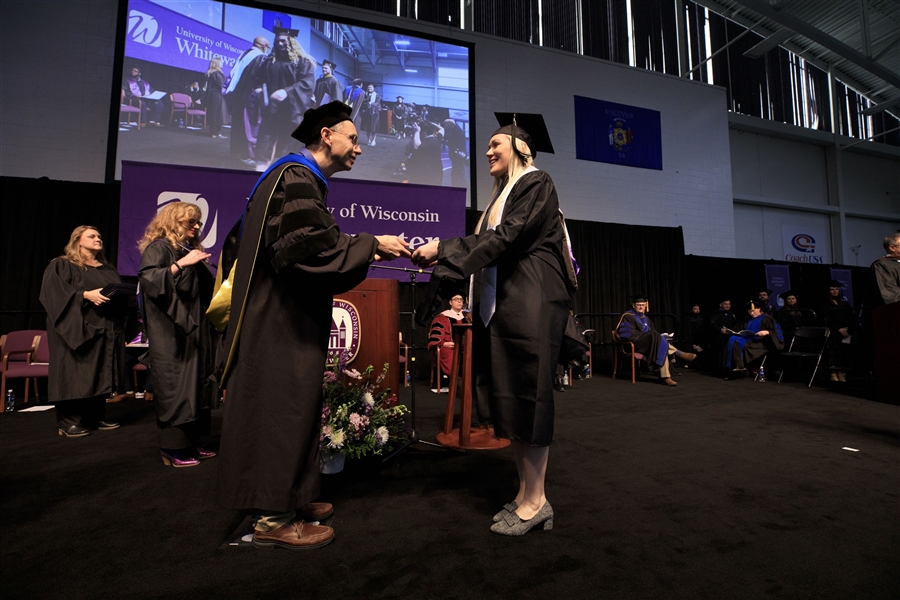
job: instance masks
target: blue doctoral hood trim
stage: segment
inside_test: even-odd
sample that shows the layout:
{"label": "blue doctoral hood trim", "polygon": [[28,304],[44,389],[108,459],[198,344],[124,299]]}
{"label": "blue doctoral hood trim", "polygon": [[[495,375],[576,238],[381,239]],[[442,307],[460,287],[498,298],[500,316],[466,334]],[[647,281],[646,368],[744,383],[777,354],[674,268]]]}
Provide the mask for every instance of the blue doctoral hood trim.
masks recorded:
{"label": "blue doctoral hood trim", "polygon": [[254,186],[248,199],[248,203],[255,193],[258,187],[271,172],[287,162],[296,162],[308,168],[327,188],[328,184],[324,175],[308,150],[304,149],[299,153],[293,153],[285,155],[270,165],[268,169],[262,174]]}
{"label": "blue doctoral hood trim", "polygon": [[304,147],[300,153],[294,153],[288,154],[273,162],[263,174],[259,178],[253,188],[248,198],[244,214],[241,219],[240,236],[242,238],[244,226],[244,222],[250,202],[258,187],[272,171],[289,162],[293,162],[298,163],[309,169],[322,183],[327,191],[328,185],[327,180],[309,151]]}

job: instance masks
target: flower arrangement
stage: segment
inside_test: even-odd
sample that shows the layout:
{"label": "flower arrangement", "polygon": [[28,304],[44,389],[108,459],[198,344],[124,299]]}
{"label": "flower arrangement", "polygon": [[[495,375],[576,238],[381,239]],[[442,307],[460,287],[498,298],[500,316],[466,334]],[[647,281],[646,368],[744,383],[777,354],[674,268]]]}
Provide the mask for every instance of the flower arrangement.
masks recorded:
{"label": "flower arrangement", "polygon": [[380,455],[386,449],[390,449],[401,441],[405,423],[403,415],[409,412],[405,406],[398,403],[398,397],[388,388],[377,390],[387,374],[388,366],[387,362],[379,376],[372,382],[373,366],[369,365],[363,372],[347,368],[344,352],[332,358],[334,364],[324,372],[323,385],[324,396],[320,440],[320,448],[323,454],[341,454],[351,458],[360,458],[369,454]]}

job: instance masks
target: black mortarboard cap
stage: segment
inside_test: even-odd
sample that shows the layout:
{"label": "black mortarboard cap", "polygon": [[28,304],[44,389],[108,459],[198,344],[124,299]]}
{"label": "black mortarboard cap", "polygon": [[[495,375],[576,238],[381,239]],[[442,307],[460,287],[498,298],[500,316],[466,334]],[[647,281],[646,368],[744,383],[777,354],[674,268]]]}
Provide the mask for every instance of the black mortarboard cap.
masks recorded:
{"label": "black mortarboard cap", "polygon": [[331,68],[334,69],[337,67],[336,63],[326,59],[321,62],[322,65],[330,65]]}
{"label": "black mortarboard cap", "polygon": [[758,305],[756,301],[748,301],[744,306],[744,310],[749,311],[755,309],[762,308]]}
{"label": "black mortarboard cap", "polygon": [[503,134],[511,135],[524,141],[532,151],[532,156],[536,156],[538,152],[545,152],[553,154],[554,150],[542,115],[526,113],[506,113],[494,112],[500,126],[492,135]]}
{"label": "black mortarboard cap", "polygon": [[840,281],[833,279],[832,279],[829,284],[829,288],[834,287],[842,288],[845,286]]}
{"label": "black mortarboard cap", "polygon": [[332,127],[337,124],[351,119],[351,108],[342,102],[334,101],[316,108],[308,109],[304,114],[301,122],[290,135],[304,144],[309,144],[318,138],[323,127]]}
{"label": "black mortarboard cap", "polygon": [[773,292],[773,290],[763,287],[758,290],[758,293],[762,293],[764,292],[767,294],[772,294]]}
{"label": "black mortarboard cap", "polygon": [[643,302],[648,302],[648,297],[644,294],[634,294],[630,296],[632,303]]}
{"label": "black mortarboard cap", "polygon": [[299,34],[299,29],[291,29],[275,26],[277,27],[273,27],[273,32],[276,36],[279,35],[285,35],[296,38]]}
{"label": "black mortarboard cap", "polygon": [[785,299],[789,296],[793,296],[797,297],[797,294],[792,290],[787,290],[779,295],[780,299]]}
{"label": "black mortarboard cap", "polygon": [[719,303],[720,304],[724,302],[731,302],[731,300],[730,296],[724,296],[720,298]]}

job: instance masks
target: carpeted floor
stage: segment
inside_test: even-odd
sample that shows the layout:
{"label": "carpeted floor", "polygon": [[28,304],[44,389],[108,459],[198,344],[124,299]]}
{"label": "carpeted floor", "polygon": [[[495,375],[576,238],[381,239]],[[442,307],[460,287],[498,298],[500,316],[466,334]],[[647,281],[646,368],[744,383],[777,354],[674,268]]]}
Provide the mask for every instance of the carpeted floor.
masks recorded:
{"label": "carpeted floor", "polygon": [[[713,598],[894,599],[900,597],[900,407],[793,383],[725,382],[692,370],[679,377],[679,388],[599,377],[579,382],[557,397],[556,439],[550,454],[547,489],[557,517],[553,531],[534,531],[521,538],[506,538],[489,532],[491,515],[514,496],[516,479],[510,451],[460,454],[421,446],[407,451],[380,468],[379,463],[349,464],[343,473],[324,477],[324,499],[335,503],[336,542],[320,550],[300,552],[221,546],[245,516],[218,507],[215,496],[216,459],[190,469],[165,468],[155,453],[154,406],[137,399],[109,406],[107,416],[124,427],[75,440],[56,437],[53,412],[4,414],[0,419],[2,598],[615,598]],[[441,424],[445,396],[435,395],[418,386],[418,426],[424,438],[433,439]]]}

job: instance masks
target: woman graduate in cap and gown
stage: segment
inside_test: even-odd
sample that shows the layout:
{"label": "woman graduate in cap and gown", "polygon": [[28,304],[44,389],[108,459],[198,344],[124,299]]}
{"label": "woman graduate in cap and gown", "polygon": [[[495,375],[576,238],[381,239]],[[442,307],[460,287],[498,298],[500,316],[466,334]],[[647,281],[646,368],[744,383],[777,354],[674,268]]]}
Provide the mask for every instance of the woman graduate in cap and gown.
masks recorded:
{"label": "woman graduate in cap and gown", "polygon": [[473,358],[478,412],[481,416],[487,403],[497,437],[511,439],[519,478],[519,493],[495,516],[492,531],[506,535],[522,535],[537,525],[552,529],[553,511],[543,491],[550,445],[554,434],[553,378],[567,321],[570,296],[576,286],[573,261],[555,187],[550,176],[532,164],[537,151],[554,152],[541,115],[496,114],[502,127],[492,135],[486,154],[494,181],[492,200],[472,236],[430,242],[414,251],[413,260],[421,266],[436,264],[429,288],[429,299],[417,310],[417,319],[422,324],[439,308],[441,299],[454,296],[473,274],[471,298],[473,310],[474,343]]}

